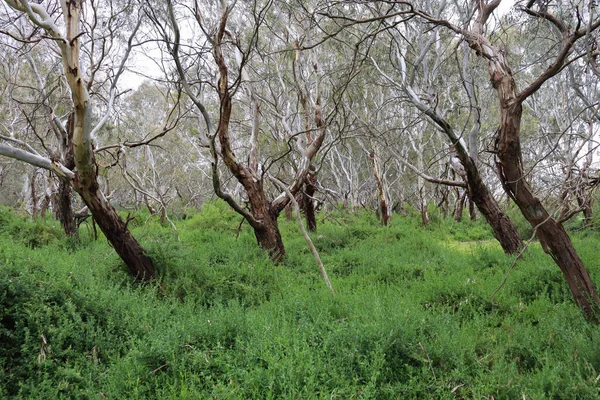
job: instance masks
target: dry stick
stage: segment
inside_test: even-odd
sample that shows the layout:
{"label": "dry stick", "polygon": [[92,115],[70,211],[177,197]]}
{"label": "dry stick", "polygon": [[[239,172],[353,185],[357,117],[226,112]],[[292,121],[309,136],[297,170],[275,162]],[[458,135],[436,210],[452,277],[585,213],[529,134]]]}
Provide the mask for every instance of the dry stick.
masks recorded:
{"label": "dry stick", "polygon": [[537,229],[551,218],[549,215],[546,219],[534,227],[532,235],[515,258],[499,287],[495,290],[490,299],[490,301],[493,305],[493,300],[495,296],[502,288],[506,283],[510,274],[515,267],[517,262],[521,257],[531,243],[535,238],[537,233]]}
{"label": "dry stick", "polygon": [[166,363],[164,364],[150,372],[150,374],[155,374],[162,369],[168,366],[168,363]]}
{"label": "dry stick", "polygon": [[425,354],[428,361],[430,371],[431,371],[434,378],[434,381],[437,382],[437,380],[432,364],[432,362],[429,355],[427,351],[424,347],[420,341],[418,344],[418,345],[424,353]]}
{"label": "dry stick", "polygon": [[327,273],[318,253],[318,252],[311,239],[304,227],[302,222],[299,205],[295,198],[289,190],[285,184],[269,174],[269,178],[281,188],[281,189],[285,191],[287,195],[294,207],[299,227],[302,232],[304,237],[308,244],[311,249],[326,284],[331,293],[335,296],[336,294],[330,281]]}

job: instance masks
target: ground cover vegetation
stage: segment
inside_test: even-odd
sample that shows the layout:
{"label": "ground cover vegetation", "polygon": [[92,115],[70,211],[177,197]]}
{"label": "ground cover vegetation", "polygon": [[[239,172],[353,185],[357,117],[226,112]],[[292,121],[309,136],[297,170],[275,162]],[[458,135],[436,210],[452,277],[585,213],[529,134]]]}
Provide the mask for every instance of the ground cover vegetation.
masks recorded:
{"label": "ground cover vegetation", "polygon": [[[493,238],[491,227],[478,220],[459,223],[431,209],[429,226],[422,226],[420,211],[408,209],[383,228],[373,214],[338,211],[318,214],[319,232],[311,234],[338,295],[334,296],[326,289],[311,253],[294,222],[279,222],[288,253],[278,267],[257,246],[253,230],[223,203],[207,203],[200,212],[187,212],[185,220],[172,216],[178,232],[158,217],[138,212],[128,225],[151,256],[159,277],[147,284],[137,282],[101,233],[95,241],[92,226],[81,225],[78,241],[65,236],[58,222],[50,218],[31,219],[5,207],[0,211],[0,398],[178,399],[217,398],[394,398],[597,399],[600,387],[600,331],[581,314],[560,271],[538,243],[532,242],[502,288],[495,294],[514,261]],[[588,229],[571,232],[576,248],[594,278],[600,274],[597,246],[600,235],[595,223]],[[516,227],[527,226],[514,209]]]}

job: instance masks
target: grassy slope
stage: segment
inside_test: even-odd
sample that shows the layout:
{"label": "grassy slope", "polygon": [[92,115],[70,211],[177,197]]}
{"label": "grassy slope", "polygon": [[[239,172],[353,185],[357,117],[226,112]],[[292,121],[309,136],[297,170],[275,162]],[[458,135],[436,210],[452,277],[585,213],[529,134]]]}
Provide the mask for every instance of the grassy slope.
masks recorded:
{"label": "grassy slope", "polygon": [[[0,216],[0,397],[43,398],[179,399],[214,398],[409,398],[590,399],[598,397],[600,366],[600,329],[583,321],[557,268],[535,243],[491,303],[490,299],[512,262],[491,239],[484,225],[438,220],[428,229],[420,227],[416,218],[396,216],[391,227],[382,229],[372,218],[335,214],[324,218],[314,239],[338,294],[334,299],[327,291],[310,252],[294,224],[281,221],[288,254],[285,264],[275,269],[258,249],[247,225],[235,239],[239,219],[219,206],[209,205],[204,212],[177,223],[181,242],[171,229],[140,216],[135,231],[159,267],[162,281],[142,287],[130,282],[119,260],[104,240],[92,241],[84,226],[80,246],[63,238],[51,221],[36,223],[18,218],[2,209]],[[599,234],[589,233],[577,236],[576,244],[597,283],[600,275],[600,259],[596,256]]]}

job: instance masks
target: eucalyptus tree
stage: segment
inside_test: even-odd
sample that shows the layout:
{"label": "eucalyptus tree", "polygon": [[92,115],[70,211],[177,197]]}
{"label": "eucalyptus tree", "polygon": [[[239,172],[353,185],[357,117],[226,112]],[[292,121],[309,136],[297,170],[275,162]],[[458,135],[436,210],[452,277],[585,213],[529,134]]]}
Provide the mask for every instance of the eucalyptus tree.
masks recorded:
{"label": "eucalyptus tree", "polygon": [[[165,10],[148,4],[147,11],[153,20],[172,60],[179,84],[204,120],[203,132],[199,135],[201,143],[210,149],[212,160],[211,166],[215,193],[243,217],[253,229],[259,246],[269,251],[273,260],[280,261],[285,252],[277,221],[278,216],[290,200],[288,194],[297,195],[312,174],[311,162],[324,144],[330,118],[325,109],[327,100],[320,87],[331,84],[317,82],[322,73],[319,60],[312,59],[310,77],[298,65],[315,40],[303,33],[312,29],[310,17],[304,20],[308,24],[299,29],[293,24],[293,20],[303,20],[303,7],[289,9],[276,7],[273,1],[256,1],[248,2],[222,2],[217,6],[197,2],[192,5],[167,1]],[[246,206],[226,189],[219,166],[221,162],[225,165],[227,174],[234,177],[247,200]],[[287,183],[286,191],[276,190],[270,177]],[[286,95],[280,100],[284,86],[295,93],[295,100]],[[273,59],[282,63],[268,65]],[[184,25],[190,29],[179,28]]]}
{"label": "eucalyptus tree", "polygon": [[[455,128],[453,119],[460,121],[453,112],[461,108],[454,98],[459,90],[452,88],[450,78],[457,75],[448,60],[454,60],[456,47],[447,35],[442,35],[440,29],[427,30],[426,26],[414,19],[414,10],[405,2],[384,3],[380,2],[367,2],[354,14],[349,14],[343,6],[339,7],[335,4],[328,8],[325,14],[334,21],[338,21],[342,29],[368,30],[372,36],[377,36],[381,39],[372,46],[358,47],[359,51],[367,52],[374,67],[380,75],[380,85],[385,84],[393,87],[397,98],[401,96],[422,114],[424,120],[428,121],[445,135],[452,145],[466,172],[469,194],[492,228],[496,237],[506,252],[511,254],[519,251],[523,244],[516,229],[508,217],[502,210],[483,179],[476,161],[471,157],[469,148],[465,139],[467,135],[461,128]],[[444,11],[445,1],[436,9],[436,3],[432,2],[430,8],[440,14]],[[470,130],[473,137],[477,137],[478,130],[476,121]],[[478,153],[477,142],[474,139],[473,153]],[[463,80],[459,79],[457,88],[463,87]],[[423,201],[419,209],[425,210]],[[416,46],[411,43],[421,44]]]}
{"label": "eucalyptus tree", "polygon": [[[587,126],[580,129],[578,133],[583,145],[577,146],[578,151],[572,158],[571,168],[568,173],[572,181],[564,191],[575,197],[578,207],[569,212],[581,211],[584,215],[583,226],[591,225],[592,220],[594,200],[594,192],[600,184],[600,161],[593,156],[599,153],[600,141],[596,136],[595,127],[600,121],[600,109],[597,100],[600,96],[600,73],[596,64],[597,60],[597,52],[590,55],[592,49],[588,49],[588,63],[572,64],[568,67],[569,85],[575,93],[581,104],[581,111]],[[569,104],[574,103],[571,95]]]}
{"label": "eucalyptus tree", "polygon": [[[586,79],[589,85],[584,88],[574,85],[574,69],[581,71],[582,63],[574,63],[569,66],[569,72],[557,76],[546,84],[538,93],[526,101],[522,132],[523,144],[522,148],[524,168],[528,169],[535,168],[536,173],[531,182],[545,202],[547,208],[555,210],[553,214],[557,220],[563,222],[582,212],[584,216],[584,224],[591,219],[591,201],[593,185],[594,166],[593,157],[599,145],[594,139],[593,111],[586,103],[587,97],[583,92],[590,93],[595,85],[594,81]],[[573,96],[573,91],[579,92],[579,96]]]}
{"label": "eucalyptus tree", "polygon": [[113,203],[118,204],[125,208],[137,208],[141,204],[145,204],[152,215],[159,214],[161,222],[170,221],[167,210],[180,201],[185,202],[188,180],[202,181],[201,172],[196,172],[196,148],[189,146],[190,114],[182,105],[180,92],[158,81],[144,81],[136,88],[121,96],[115,107],[110,126],[106,128],[105,140],[106,144],[95,149],[96,154],[102,157],[106,166],[105,171],[105,182],[110,179]]}
{"label": "eucalyptus tree", "polygon": [[547,44],[547,50],[536,64],[527,66],[524,70],[529,76],[525,80],[523,89],[519,90],[519,76],[506,53],[494,39],[494,33],[502,28],[502,21],[495,19],[493,26],[489,21],[502,0],[485,1],[479,0],[471,4],[468,17],[460,21],[453,21],[443,15],[435,16],[428,12],[418,9],[419,5],[405,2],[406,11],[435,26],[442,27],[467,42],[476,55],[486,63],[492,86],[498,96],[499,126],[495,134],[498,171],[504,188],[534,229],[544,250],[551,255],[563,273],[577,303],[587,318],[597,321],[600,298],[586,269],[562,224],[548,212],[534,192],[531,183],[533,174],[524,169],[521,140],[522,119],[525,102],[537,93],[544,84],[558,74],[568,65],[586,54],[585,40],[596,36],[600,22],[594,6],[582,11],[572,3],[560,2],[556,4],[533,0],[518,2],[520,27],[525,34],[530,27],[543,27],[557,35],[538,35],[539,40]]}
{"label": "eucalyptus tree", "polygon": [[[53,172],[58,177],[70,183],[83,200],[106,237],[135,277],[142,280],[150,280],[154,275],[153,263],[144,253],[143,249],[131,234],[125,222],[121,219],[100,188],[98,178],[99,168],[94,155],[94,141],[101,140],[102,130],[111,113],[115,99],[118,95],[118,81],[124,71],[128,56],[135,43],[135,36],[142,22],[142,14],[137,14],[133,8],[133,3],[110,3],[110,9],[103,9],[95,3],[86,4],[76,1],[49,2],[46,6],[25,0],[4,0],[3,18],[4,26],[3,33],[21,42],[28,42],[45,40],[61,61],[63,74],[70,91],[72,112],[66,125],[54,120],[55,129],[63,129],[72,142],[74,169],[62,164],[59,159],[42,155],[31,146],[22,141],[9,144],[6,140],[0,143],[0,154]],[[92,97],[94,84],[108,87],[108,95],[104,107],[94,107],[92,102],[100,100]],[[18,21],[27,20],[31,27],[19,30]],[[94,115],[94,109],[99,113],[98,119]]]}

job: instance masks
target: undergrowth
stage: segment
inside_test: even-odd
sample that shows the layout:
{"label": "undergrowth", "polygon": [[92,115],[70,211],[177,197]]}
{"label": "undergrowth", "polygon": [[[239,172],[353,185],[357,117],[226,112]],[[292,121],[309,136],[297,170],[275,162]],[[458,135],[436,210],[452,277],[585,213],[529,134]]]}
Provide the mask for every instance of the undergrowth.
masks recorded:
{"label": "undergrowth", "polygon": [[[418,216],[395,216],[391,226],[382,228],[371,215],[338,212],[319,216],[319,232],[312,235],[338,295],[334,297],[326,289],[311,253],[294,222],[280,221],[288,257],[276,268],[258,248],[251,229],[225,207],[215,204],[176,222],[178,232],[148,216],[138,216],[130,224],[158,268],[160,278],[145,286],[132,282],[121,262],[104,239],[93,240],[92,231],[82,226],[79,242],[65,238],[54,220],[30,220],[5,209],[0,210],[0,398],[152,399],[245,398],[483,399],[593,399],[599,396],[600,331],[582,318],[557,267],[534,242],[494,297],[514,259],[504,254],[483,222],[460,223],[437,216],[427,228],[420,227]],[[597,257],[598,232],[580,230],[573,239],[593,278],[598,281],[600,261]]]}

